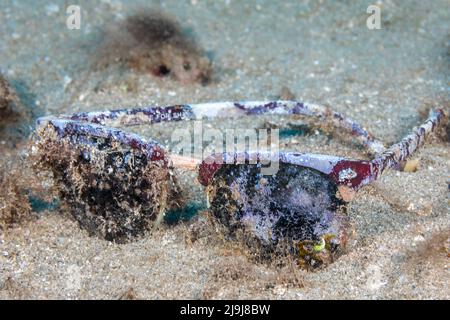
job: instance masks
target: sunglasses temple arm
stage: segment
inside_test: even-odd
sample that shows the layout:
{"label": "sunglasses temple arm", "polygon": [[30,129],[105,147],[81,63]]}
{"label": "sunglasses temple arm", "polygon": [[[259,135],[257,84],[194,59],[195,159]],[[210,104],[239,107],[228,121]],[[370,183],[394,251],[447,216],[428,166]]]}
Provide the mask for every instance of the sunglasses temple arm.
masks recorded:
{"label": "sunglasses temple arm", "polygon": [[442,109],[438,109],[431,112],[429,117],[421,126],[414,128],[410,134],[403,138],[400,142],[393,145],[371,161],[373,168],[373,180],[377,179],[387,168],[397,168],[401,162],[407,160],[424,142],[427,136],[435,131],[444,120],[446,117]]}
{"label": "sunglasses temple arm", "polygon": [[199,120],[205,118],[213,119],[218,118],[231,118],[246,115],[278,114],[279,115],[300,115],[317,118],[322,124],[331,123],[334,127],[344,129],[359,140],[372,154],[379,154],[385,150],[383,144],[372,136],[363,128],[359,124],[328,107],[295,101],[268,101],[262,102],[248,101],[246,102],[218,102],[201,104],[181,105],[162,107],[150,106],[141,108],[129,109],[122,109],[110,111],[92,112],[84,112],[63,117],[71,120],[113,126],[117,125],[122,126],[146,124],[151,124],[159,122],[171,122],[183,120]]}
{"label": "sunglasses temple arm", "polygon": [[343,129],[357,139],[371,154],[379,154],[386,150],[382,142],[376,139],[366,130],[353,120],[333,110],[329,107],[296,101],[268,101],[264,102],[252,101],[245,102],[219,102],[200,104],[186,105],[182,107],[188,111],[188,119],[193,120],[206,118],[210,119],[221,118],[232,118],[244,114],[248,116],[268,114],[283,115],[291,116],[294,115],[299,115],[316,118],[323,126],[329,124],[335,128]]}
{"label": "sunglasses temple arm", "polygon": [[382,142],[374,138],[373,136],[357,123],[351,119],[331,109],[326,107],[318,106],[320,108],[317,111],[319,117],[323,122],[330,123],[336,128],[340,128],[344,129],[349,132],[352,136],[357,138],[362,145],[372,154],[379,154],[386,150]]}

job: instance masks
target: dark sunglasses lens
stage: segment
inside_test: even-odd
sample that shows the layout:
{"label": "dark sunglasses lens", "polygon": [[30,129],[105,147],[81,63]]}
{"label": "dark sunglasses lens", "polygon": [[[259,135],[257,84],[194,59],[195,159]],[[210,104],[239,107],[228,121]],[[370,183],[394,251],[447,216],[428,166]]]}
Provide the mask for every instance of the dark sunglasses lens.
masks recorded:
{"label": "dark sunglasses lens", "polygon": [[[289,250],[299,255],[310,264],[320,264],[336,256],[345,241],[347,225],[344,203],[336,197],[337,189],[336,185],[323,174],[315,170],[290,164],[281,164],[277,174],[270,176],[263,176],[260,172],[260,168],[256,165],[244,164],[246,165],[224,165],[216,173],[209,188],[210,208],[214,217],[224,226],[224,230],[233,236],[238,232],[246,237],[246,242],[254,243],[253,239],[264,248],[272,250],[282,243],[288,244]],[[252,241],[247,241],[249,236]]]}
{"label": "dark sunglasses lens", "polygon": [[52,172],[62,200],[68,207],[72,215],[79,223],[81,227],[90,233],[111,241],[123,242],[130,238],[141,234],[162,216],[166,201],[168,172],[160,163],[149,161],[141,151],[131,149],[127,146],[101,138],[81,136],[75,136],[59,139],[50,133],[42,136],[38,144],[41,166]]}

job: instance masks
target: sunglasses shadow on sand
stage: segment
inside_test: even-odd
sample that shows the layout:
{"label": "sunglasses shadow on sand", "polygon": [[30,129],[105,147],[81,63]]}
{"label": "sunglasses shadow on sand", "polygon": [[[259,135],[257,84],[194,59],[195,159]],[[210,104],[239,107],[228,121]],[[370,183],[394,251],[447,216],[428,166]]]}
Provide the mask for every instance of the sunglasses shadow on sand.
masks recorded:
{"label": "sunglasses shadow on sand", "polygon": [[[346,213],[346,204],[353,199],[360,188],[374,181],[388,168],[396,168],[424,143],[426,136],[436,130],[445,117],[442,108],[431,112],[429,119],[396,144],[387,149],[357,123],[326,107],[292,101],[269,102],[230,102],[143,108],[83,113],[57,117],[51,116],[38,119],[38,147],[41,167],[52,171],[62,199],[82,228],[109,241],[124,242],[134,238],[162,221],[173,189],[172,168],[198,170],[198,179],[205,188],[212,217],[231,236],[238,233],[246,235],[248,246],[261,246],[263,252],[270,251],[283,241],[306,265],[315,267],[332,261],[344,251],[348,237],[349,223]],[[293,152],[256,152],[214,154],[198,163],[177,155],[170,155],[157,141],[148,141],[139,136],[116,128],[127,126],[209,118],[224,118],[248,116],[261,114],[310,116],[319,123],[330,124],[357,139],[375,157],[370,161],[349,159],[335,156]],[[261,169],[267,161],[277,162],[278,170],[274,175],[264,175]]]}

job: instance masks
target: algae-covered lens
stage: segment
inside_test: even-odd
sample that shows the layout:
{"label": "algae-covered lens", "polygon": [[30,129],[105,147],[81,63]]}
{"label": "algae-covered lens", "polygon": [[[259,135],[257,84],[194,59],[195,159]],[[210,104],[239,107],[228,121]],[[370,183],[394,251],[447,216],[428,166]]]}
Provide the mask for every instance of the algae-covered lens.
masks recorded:
{"label": "algae-covered lens", "polygon": [[315,170],[290,164],[281,164],[278,172],[271,176],[262,176],[259,165],[245,164],[239,165],[224,165],[216,172],[208,189],[210,202],[210,209],[213,215],[229,235],[243,234],[247,243],[255,243],[247,238],[255,239],[263,248],[275,249],[280,243],[288,243],[289,248],[292,253],[299,255],[298,244],[302,242],[321,243],[327,238],[326,250],[321,250],[321,256],[325,251],[334,256],[341,250],[345,240],[348,220],[345,211],[344,203],[336,197],[337,186],[323,174]]}
{"label": "algae-covered lens", "polygon": [[163,161],[151,161],[143,150],[131,148],[127,145],[110,139],[81,135],[73,135],[66,137],[58,137],[54,129],[50,126],[40,133],[40,140],[38,144],[41,166],[53,172],[54,179],[59,191],[61,198],[81,227],[91,234],[112,241],[123,242],[142,233],[160,220],[163,216],[167,197],[168,179],[168,170]]}

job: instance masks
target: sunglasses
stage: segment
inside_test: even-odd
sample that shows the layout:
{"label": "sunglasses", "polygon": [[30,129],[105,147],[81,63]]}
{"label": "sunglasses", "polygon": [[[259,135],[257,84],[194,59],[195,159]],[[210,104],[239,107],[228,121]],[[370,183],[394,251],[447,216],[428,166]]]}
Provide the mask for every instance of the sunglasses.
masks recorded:
{"label": "sunglasses", "polygon": [[[432,110],[428,119],[398,143],[387,148],[358,124],[327,107],[291,101],[268,102],[230,102],[127,109],[99,112],[88,112],[65,116],[38,118],[37,123],[39,140],[37,144],[42,168],[52,171],[62,200],[78,223],[92,235],[97,235],[110,241],[123,242],[129,240],[162,221],[174,190],[173,167],[198,171],[198,180],[205,188],[210,214],[228,235],[245,234],[249,244],[270,250],[285,241],[305,265],[316,266],[332,261],[344,251],[349,235],[349,220],[346,213],[346,204],[351,201],[362,187],[376,180],[386,169],[399,167],[446,118],[442,109]],[[317,123],[332,125],[357,139],[374,157],[372,161],[350,159],[336,156],[291,152],[254,151],[213,154],[202,160],[195,160],[177,155],[170,155],[160,143],[117,128],[119,127],[191,120],[264,115],[298,115],[311,117]],[[277,163],[278,172],[266,176],[261,169],[268,160]]]}

